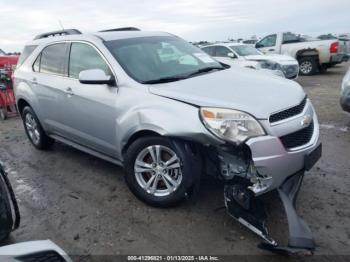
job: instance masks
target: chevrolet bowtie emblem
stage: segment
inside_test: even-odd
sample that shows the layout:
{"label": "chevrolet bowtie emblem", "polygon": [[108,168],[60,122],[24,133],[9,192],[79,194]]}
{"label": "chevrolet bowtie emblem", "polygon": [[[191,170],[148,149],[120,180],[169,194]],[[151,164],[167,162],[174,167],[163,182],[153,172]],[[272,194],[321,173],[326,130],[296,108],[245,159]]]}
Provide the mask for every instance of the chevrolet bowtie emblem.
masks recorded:
{"label": "chevrolet bowtie emblem", "polygon": [[305,115],[302,120],[301,123],[302,126],[305,127],[306,127],[310,125],[312,121],[312,117],[309,115]]}

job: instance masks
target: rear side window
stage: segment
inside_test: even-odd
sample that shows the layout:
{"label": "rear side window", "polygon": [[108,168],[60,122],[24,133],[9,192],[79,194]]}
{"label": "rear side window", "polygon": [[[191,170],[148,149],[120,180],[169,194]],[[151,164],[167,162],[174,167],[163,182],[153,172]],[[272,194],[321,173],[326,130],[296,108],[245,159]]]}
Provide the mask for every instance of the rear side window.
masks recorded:
{"label": "rear side window", "polygon": [[69,70],[69,76],[73,78],[79,78],[79,73],[82,71],[92,69],[100,69],[104,71],[108,75],[112,75],[108,65],[98,52],[91,46],[87,44],[81,43],[72,43],[70,55]]}
{"label": "rear side window", "polygon": [[24,62],[30,55],[35,49],[38,46],[36,45],[27,45],[29,46],[25,46],[23,51],[20,56],[17,64],[19,66],[23,64]]}
{"label": "rear side window", "polygon": [[54,44],[47,47],[43,50],[41,54],[40,65],[40,72],[45,73],[55,74],[57,75],[66,76],[67,74],[67,61],[69,49],[69,44],[65,43],[57,43],[59,44]]}

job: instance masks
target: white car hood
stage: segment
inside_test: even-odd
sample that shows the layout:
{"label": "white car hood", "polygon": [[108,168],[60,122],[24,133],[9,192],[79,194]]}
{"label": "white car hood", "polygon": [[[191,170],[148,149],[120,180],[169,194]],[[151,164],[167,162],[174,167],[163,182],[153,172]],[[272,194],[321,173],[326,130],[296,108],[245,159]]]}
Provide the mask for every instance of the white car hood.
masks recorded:
{"label": "white car hood", "polygon": [[199,106],[230,108],[247,112],[259,119],[268,119],[270,114],[299,104],[305,96],[304,91],[298,83],[268,74],[250,69],[242,68],[236,66],[229,69],[214,72],[174,82],[161,84],[150,85],[149,90],[152,94],[170,98]]}
{"label": "white car hood", "polygon": [[272,54],[268,54],[270,55],[252,55],[243,57],[247,60],[253,60],[251,61],[261,60],[268,60],[279,63],[280,64],[289,64],[287,65],[294,64],[298,64],[297,60],[290,56],[286,55]]}

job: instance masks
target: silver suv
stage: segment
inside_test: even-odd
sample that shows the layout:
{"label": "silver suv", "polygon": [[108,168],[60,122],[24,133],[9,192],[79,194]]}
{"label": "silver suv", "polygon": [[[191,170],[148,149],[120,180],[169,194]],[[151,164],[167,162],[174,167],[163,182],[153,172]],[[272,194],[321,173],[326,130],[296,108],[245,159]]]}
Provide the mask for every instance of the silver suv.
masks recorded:
{"label": "silver suv", "polygon": [[281,187],[287,178],[310,169],[320,157],[319,126],[315,110],[300,85],[294,82],[247,69],[233,68],[218,62],[201,50],[172,34],[159,32],[144,32],[131,27],[103,31],[91,34],[83,34],[74,29],[42,34],[26,45],[15,73],[15,90],[18,108],[23,120],[26,133],[32,144],[39,149],[47,149],[57,140],[88,153],[124,167],[128,186],[137,197],[149,204],[162,207],[174,205],[187,198],[197,189],[202,174],[210,174],[223,180],[243,184],[255,197]]}

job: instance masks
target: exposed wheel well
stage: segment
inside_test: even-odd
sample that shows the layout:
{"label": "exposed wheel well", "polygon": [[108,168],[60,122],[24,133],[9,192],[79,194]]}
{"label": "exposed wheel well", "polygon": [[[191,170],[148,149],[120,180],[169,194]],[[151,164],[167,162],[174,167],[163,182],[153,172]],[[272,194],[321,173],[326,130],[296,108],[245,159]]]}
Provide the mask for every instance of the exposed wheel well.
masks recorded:
{"label": "exposed wheel well", "polygon": [[297,52],[296,57],[296,58],[298,61],[302,58],[307,57],[313,57],[318,65],[319,65],[319,54],[317,50],[315,49],[304,49],[306,50],[301,50]]}
{"label": "exposed wheel well", "polygon": [[122,154],[124,155],[131,144],[138,139],[142,137],[157,136],[161,136],[158,133],[150,130],[142,130],[135,133],[130,137],[128,141],[125,145],[122,150]]}
{"label": "exposed wheel well", "polygon": [[17,103],[18,107],[18,110],[21,116],[22,116],[23,110],[26,106],[30,106],[28,102],[27,101],[23,99],[19,99]]}
{"label": "exposed wheel well", "polygon": [[317,50],[315,49],[305,49],[303,50],[299,50],[296,55],[296,57],[297,59],[301,57],[310,56],[317,56],[318,59],[319,54]]}

